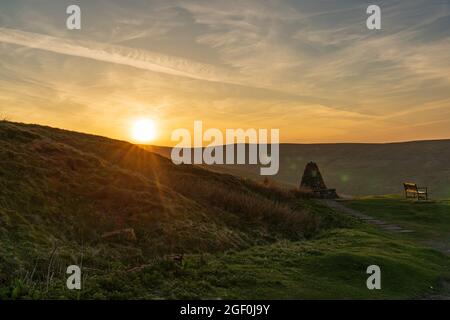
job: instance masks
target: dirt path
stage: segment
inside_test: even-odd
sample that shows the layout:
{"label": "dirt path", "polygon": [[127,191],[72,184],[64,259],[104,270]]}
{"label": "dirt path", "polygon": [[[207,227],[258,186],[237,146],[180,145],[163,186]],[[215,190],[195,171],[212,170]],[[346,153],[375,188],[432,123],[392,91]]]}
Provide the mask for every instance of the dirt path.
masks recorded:
{"label": "dirt path", "polygon": [[370,216],[362,213],[353,209],[347,207],[337,201],[333,200],[320,200],[325,204],[332,209],[345,214],[352,216],[370,224],[375,225],[381,229],[389,232],[398,233],[409,233],[414,232],[414,230],[406,229],[398,225],[387,222]]}

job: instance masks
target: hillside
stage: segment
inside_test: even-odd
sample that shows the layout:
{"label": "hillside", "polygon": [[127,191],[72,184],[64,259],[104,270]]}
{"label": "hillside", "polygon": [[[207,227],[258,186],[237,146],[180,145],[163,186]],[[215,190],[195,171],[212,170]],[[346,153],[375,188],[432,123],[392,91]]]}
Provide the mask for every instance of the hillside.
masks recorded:
{"label": "hillside", "polygon": [[[280,169],[278,174],[271,178],[278,182],[292,186],[298,185],[307,162],[314,161],[318,164],[328,186],[337,189],[341,194],[357,196],[364,195],[372,195],[395,194],[403,193],[402,182],[414,182],[421,186],[428,186],[432,197],[450,199],[450,148],[450,140],[438,140],[434,141],[422,141],[398,143],[376,144],[280,144]],[[259,167],[247,165],[225,166],[218,165],[214,168],[219,171],[260,180]],[[170,148],[160,147],[148,147],[154,151],[166,157],[170,157]]]}
{"label": "hillside", "polygon": [[[51,231],[52,236],[88,241],[97,240],[99,234],[116,229],[130,227],[136,230],[140,245],[155,254],[180,251],[185,252],[237,248],[251,244],[249,236],[256,242],[265,239],[284,238],[288,230],[293,238],[300,238],[314,232],[315,221],[304,212],[293,213],[286,207],[275,202],[271,197],[277,197],[277,191],[270,192],[261,185],[230,176],[215,173],[191,166],[176,166],[166,159],[125,142],[44,127],[2,122],[0,126],[0,178],[2,189],[0,200],[3,209],[25,215],[18,218],[30,221],[29,232]],[[48,230],[33,230],[35,225],[44,226]],[[278,196],[291,196],[280,189]]]}
{"label": "hillside", "polygon": [[[301,239],[312,236],[321,226],[321,222],[313,215],[303,210],[293,210],[273,199],[293,197],[289,193],[275,189],[269,190],[261,185],[230,176],[215,173],[191,166],[175,166],[167,159],[144,150],[128,143],[105,138],[34,125],[0,122],[0,267],[0,284],[10,280],[11,276],[32,270],[39,259],[45,259],[56,246],[65,259],[74,257],[73,249],[81,253],[80,245],[93,249],[84,253],[84,264],[95,258],[95,268],[103,267],[113,257],[129,265],[142,263],[147,259],[174,253],[207,252],[219,252],[229,249],[242,249],[257,244],[271,243],[281,239]],[[104,233],[133,227],[137,238],[136,243],[106,244],[101,237]],[[34,253],[34,257],[30,261],[30,253]]]}
{"label": "hillside", "polygon": [[[448,267],[448,259],[437,252],[377,231],[308,199],[310,194],[267,186],[244,179],[191,166],[175,166],[167,159],[126,142],[47,127],[1,121],[0,126],[0,298],[53,299],[90,299],[231,298],[410,298],[429,294],[429,287],[437,285]],[[374,262],[381,263],[388,268],[386,279],[393,279],[383,292],[369,292],[365,287],[365,266]],[[65,289],[65,267],[71,264],[83,265],[83,290],[78,292]],[[112,239],[101,237],[107,233],[131,228],[135,232],[136,239]],[[175,263],[169,255],[176,253],[186,254],[182,264]],[[407,275],[415,275],[415,281],[411,282]]]}

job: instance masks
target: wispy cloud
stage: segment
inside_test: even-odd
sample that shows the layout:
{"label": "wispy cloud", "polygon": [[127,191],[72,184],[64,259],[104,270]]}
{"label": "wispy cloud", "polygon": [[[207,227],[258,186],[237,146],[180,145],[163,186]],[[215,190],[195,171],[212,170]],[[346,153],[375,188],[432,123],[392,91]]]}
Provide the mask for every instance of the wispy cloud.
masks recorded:
{"label": "wispy cloud", "polygon": [[347,105],[342,102],[325,98],[301,95],[295,90],[291,90],[271,84],[271,81],[266,81],[266,77],[258,77],[254,75],[247,75],[238,68],[227,69],[186,59],[139,49],[90,41],[69,40],[64,38],[6,28],[0,28],[0,42],[22,46],[27,48],[43,50],[65,55],[90,59],[137,68],[143,70],[155,72],[198,80],[215,82],[283,93],[310,103],[319,103],[333,107],[338,107]]}
{"label": "wispy cloud", "polygon": [[191,78],[193,79],[236,84],[244,84],[238,81],[235,81],[228,71],[217,67],[188,60],[138,49],[92,42],[82,41],[73,41],[61,38],[40,34],[5,28],[0,28],[0,42],[18,45],[30,48],[43,50],[71,56],[86,58],[95,60],[123,65],[150,71]]}
{"label": "wispy cloud", "polygon": [[[448,1],[410,0],[376,1],[382,7],[382,31],[370,31],[365,26],[367,4],[357,0],[324,1],[258,0],[188,0],[134,0],[82,1],[83,30],[75,33],[64,28],[65,3],[52,0],[41,0],[39,6],[31,6],[32,0],[0,1],[0,86],[0,99],[7,99],[11,113],[21,110],[27,120],[36,101],[55,118],[67,119],[69,111],[80,116],[83,104],[86,115],[117,120],[110,114],[123,115],[155,110],[170,121],[189,122],[194,117],[235,126],[243,126],[255,122],[262,126],[277,125],[285,130],[292,142],[300,135],[312,141],[319,137],[331,141],[369,141],[448,136],[448,128],[442,118],[448,117],[450,74],[450,14]],[[65,104],[78,107],[61,110]],[[418,130],[407,130],[415,125],[420,126]]]}

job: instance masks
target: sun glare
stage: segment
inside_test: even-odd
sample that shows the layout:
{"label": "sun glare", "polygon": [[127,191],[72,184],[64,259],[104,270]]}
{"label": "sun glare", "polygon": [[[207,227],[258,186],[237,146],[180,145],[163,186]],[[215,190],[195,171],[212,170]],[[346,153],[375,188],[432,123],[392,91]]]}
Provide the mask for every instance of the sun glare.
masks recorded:
{"label": "sun glare", "polygon": [[135,121],[132,127],[132,136],[135,141],[141,143],[146,143],[151,141],[155,139],[156,133],[156,127],[154,121],[149,119],[141,119],[136,121]]}

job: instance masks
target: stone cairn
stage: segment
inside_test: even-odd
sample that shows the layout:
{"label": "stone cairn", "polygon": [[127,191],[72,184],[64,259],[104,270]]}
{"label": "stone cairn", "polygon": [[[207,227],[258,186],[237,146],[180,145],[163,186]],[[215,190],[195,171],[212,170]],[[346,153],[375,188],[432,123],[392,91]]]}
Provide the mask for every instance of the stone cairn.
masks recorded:
{"label": "stone cairn", "polygon": [[334,199],[338,198],[338,196],[335,189],[328,189],[326,186],[317,164],[313,162],[309,162],[306,166],[304,171],[300,185],[300,189],[306,189],[310,190],[314,193],[314,197],[324,199]]}

